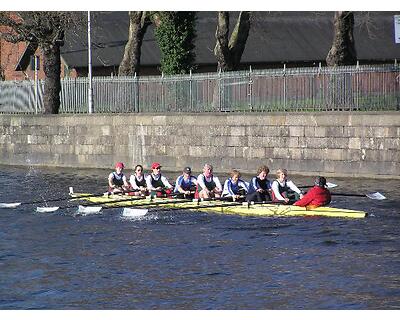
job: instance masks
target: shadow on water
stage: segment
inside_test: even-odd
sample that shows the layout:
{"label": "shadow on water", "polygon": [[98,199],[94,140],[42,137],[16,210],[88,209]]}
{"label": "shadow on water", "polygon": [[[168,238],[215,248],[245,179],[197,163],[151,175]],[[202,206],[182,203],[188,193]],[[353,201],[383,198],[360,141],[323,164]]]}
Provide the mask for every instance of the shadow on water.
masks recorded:
{"label": "shadow on water", "polygon": [[[50,213],[36,213],[34,205],[24,205],[14,209],[0,209],[0,265],[2,272],[0,280],[0,309],[398,309],[400,305],[400,227],[400,195],[396,181],[386,180],[331,178],[338,186],[336,191],[365,193],[376,191],[384,193],[389,199],[385,201],[375,201],[364,198],[335,197],[333,204],[337,207],[366,210],[371,215],[364,219],[345,219],[314,217],[306,218],[246,217],[184,211],[156,211],[139,220],[122,218],[122,209],[110,209],[94,215],[78,215],[75,207]],[[7,188],[0,188],[0,202],[16,202],[65,197],[70,185],[77,191],[102,192],[109,170],[39,169],[0,167],[0,183]],[[312,177],[291,177],[298,185],[311,183]],[[169,178],[175,178],[178,173],[167,173]],[[67,205],[65,201],[48,205]]]}

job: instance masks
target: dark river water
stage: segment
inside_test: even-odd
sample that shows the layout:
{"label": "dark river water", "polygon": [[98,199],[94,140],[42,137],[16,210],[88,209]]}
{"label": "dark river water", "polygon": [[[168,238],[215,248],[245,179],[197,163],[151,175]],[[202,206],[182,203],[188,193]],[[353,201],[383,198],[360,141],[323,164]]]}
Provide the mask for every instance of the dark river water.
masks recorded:
{"label": "dark river water", "polygon": [[[120,209],[104,210],[101,214],[82,216],[76,215],[76,208],[69,208],[50,213],[35,213],[36,205],[23,205],[16,209],[0,209],[0,309],[228,309],[400,309],[400,193],[398,180],[385,180],[332,178],[328,181],[339,185],[334,191],[366,193],[378,190],[390,199],[383,201],[376,201],[365,198],[335,197],[333,204],[337,207],[366,210],[370,215],[364,219],[281,217],[246,217],[184,211],[155,212],[142,219],[130,220],[122,217]],[[0,202],[17,202],[66,197],[70,185],[78,192],[104,192],[108,170],[83,170],[31,168],[14,168],[2,166],[0,170]],[[292,177],[297,185],[312,183],[312,177]],[[168,178],[176,178],[177,174],[167,173]],[[69,205],[63,202],[48,205]]]}

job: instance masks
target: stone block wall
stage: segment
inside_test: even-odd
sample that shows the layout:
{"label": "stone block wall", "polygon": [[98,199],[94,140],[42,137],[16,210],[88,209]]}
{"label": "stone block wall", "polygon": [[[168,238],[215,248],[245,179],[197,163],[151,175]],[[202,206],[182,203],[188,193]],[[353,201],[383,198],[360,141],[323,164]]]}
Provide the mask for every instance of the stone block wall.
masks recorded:
{"label": "stone block wall", "polygon": [[71,167],[112,168],[115,162],[122,161],[130,168],[139,163],[148,168],[154,160],[160,162],[166,170],[178,171],[189,164],[198,173],[206,162],[213,164],[216,172],[229,172],[233,167],[252,175],[260,164],[267,164],[272,171],[280,167],[286,168],[292,173],[309,175],[322,174],[329,176],[385,177],[400,178],[400,112],[373,112],[367,113],[327,112],[321,113],[266,113],[170,114],[64,115],[0,115],[0,164],[13,165],[33,165]]}

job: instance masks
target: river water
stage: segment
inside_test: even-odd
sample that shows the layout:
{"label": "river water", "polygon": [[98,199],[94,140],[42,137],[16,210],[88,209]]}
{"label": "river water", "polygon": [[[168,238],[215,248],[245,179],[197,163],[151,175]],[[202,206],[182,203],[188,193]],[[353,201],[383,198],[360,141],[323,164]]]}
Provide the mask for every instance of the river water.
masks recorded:
{"label": "river water", "polygon": [[[376,201],[365,198],[335,197],[333,204],[337,207],[366,210],[370,215],[364,219],[281,217],[246,217],[182,211],[156,212],[142,219],[128,220],[121,217],[121,209],[104,210],[101,214],[84,216],[76,214],[76,208],[63,209],[52,213],[35,213],[36,205],[23,205],[15,209],[0,209],[0,309],[213,309],[249,309],[278,310],[286,309],[400,309],[400,202],[399,181],[365,179],[333,178],[328,180],[339,185],[334,191],[366,193],[373,191],[384,193],[389,199],[384,201]],[[15,168],[0,166],[0,202],[17,202],[66,197],[70,185],[75,191],[100,193],[105,190],[107,170],[46,169],[29,167]],[[312,177],[292,177],[296,184],[311,184]],[[168,178],[175,178],[177,174],[167,173]],[[61,202],[48,205],[66,205]]]}

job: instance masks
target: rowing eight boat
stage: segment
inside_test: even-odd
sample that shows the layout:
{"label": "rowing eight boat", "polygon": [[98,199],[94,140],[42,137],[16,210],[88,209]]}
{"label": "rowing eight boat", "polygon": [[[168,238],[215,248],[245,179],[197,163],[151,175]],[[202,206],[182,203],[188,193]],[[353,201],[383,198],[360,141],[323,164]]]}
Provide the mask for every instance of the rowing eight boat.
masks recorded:
{"label": "rowing eight boat", "polygon": [[321,207],[314,209],[308,209],[304,207],[300,207],[291,205],[277,204],[250,204],[245,203],[241,204],[224,201],[210,201],[192,202],[179,199],[175,199],[157,198],[152,200],[140,198],[140,199],[130,196],[123,195],[113,196],[91,196],[89,193],[87,198],[82,198],[82,194],[75,193],[70,196],[75,197],[79,196],[81,201],[83,199],[88,202],[102,205],[108,207],[126,207],[130,206],[135,207],[142,207],[179,208],[183,210],[191,210],[209,212],[213,212],[223,214],[232,214],[250,216],[319,216],[334,217],[357,218],[363,218],[368,214],[362,211],[329,207]]}

